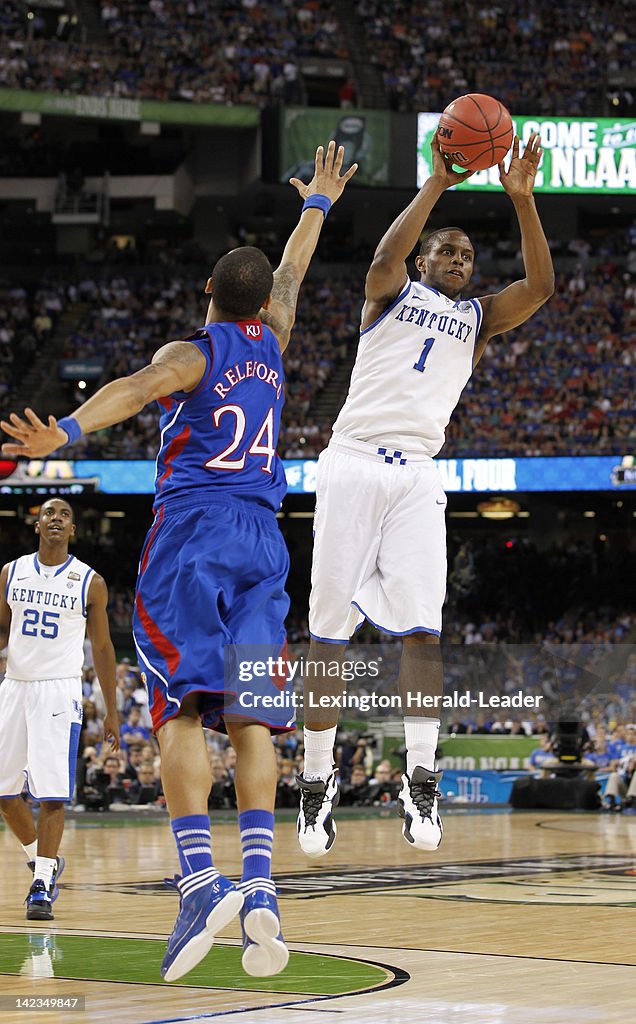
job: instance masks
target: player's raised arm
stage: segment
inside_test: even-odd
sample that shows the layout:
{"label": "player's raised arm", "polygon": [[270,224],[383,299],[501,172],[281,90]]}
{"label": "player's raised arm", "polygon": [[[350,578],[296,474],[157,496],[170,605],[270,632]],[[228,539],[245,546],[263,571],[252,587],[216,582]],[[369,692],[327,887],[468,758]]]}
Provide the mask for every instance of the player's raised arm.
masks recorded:
{"label": "player's raised arm", "polygon": [[152,363],[133,374],[108,383],[70,416],[57,421],[50,415],[46,424],[28,407],[23,418],[14,413],[10,414],[9,421],[0,421],[0,426],[15,442],[2,444],[2,451],[8,455],[40,458],[77,439],[82,435],[119,423],[139,413],[149,402],[177,391],[191,391],[197,386],[205,369],[205,358],[196,346],[184,341],[174,341],[164,346],[155,353]]}
{"label": "player's raised arm", "polygon": [[417,243],[433,208],[446,189],[465,180],[472,172],[458,172],[453,170],[451,158],[441,152],[436,133],[431,144],[433,172],[409,205],[393,222],[382,238],[375,252],[372,264],[367,275],[365,287],[365,302],[362,325],[363,329],[378,318],[398,294],[406,282],[407,276],[406,260]]}
{"label": "player's raised arm", "polygon": [[344,174],[340,174],[344,157],[344,147],[339,147],[336,153],[335,142],[331,141],[325,154],[321,145],[316,151],[314,176],[308,186],[296,178],[289,179],[305,201],[299,222],[288,240],[279,266],[274,273],[274,283],[268,304],[261,312],[261,319],[272,329],[278,340],[282,352],[287,346],[295,319],[299,290],[315,250],[324,221],[331,206],[339,197],[359,166],[354,163]]}
{"label": "player's raised arm", "polygon": [[540,137],[534,132],[530,137],[521,156],[518,136],[514,139],[510,166],[506,173],[502,162],[499,166],[501,184],[513,202],[521,233],[521,248],[526,278],[510,285],[499,293],[481,298],[484,316],[476,353],[476,360],[480,357],[489,338],[522,324],[548,300],[554,291],[554,270],[550,251],[541,223],[533,195],[534,184],[542,152]]}

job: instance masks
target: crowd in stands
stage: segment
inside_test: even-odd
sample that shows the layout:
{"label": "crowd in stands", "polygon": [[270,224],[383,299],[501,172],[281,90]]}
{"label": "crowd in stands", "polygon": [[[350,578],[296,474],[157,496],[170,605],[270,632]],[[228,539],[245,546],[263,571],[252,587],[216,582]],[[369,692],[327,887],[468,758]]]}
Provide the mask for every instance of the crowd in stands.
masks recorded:
{"label": "crowd in stands", "polygon": [[[554,297],[523,326],[491,341],[451,420],[441,457],[623,454],[636,446],[633,405],[636,388],[636,364],[633,341],[636,325],[636,229],[607,233],[597,240],[576,239],[566,245]],[[66,342],[65,357],[106,356],[108,379],[137,369],[166,340],[183,335],[183,324],[198,324],[201,318],[201,297],[190,281],[176,276],[168,282],[153,275],[135,282],[122,277],[80,280],[75,292],[88,308]],[[285,458],[316,457],[330,438],[332,417],[315,416],[312,406],[336,365],[355,351],[363,287],[361,273],[348,276],[345,282],[334,277],[307,281],[302,289],[293,337],[285,357],[287,393],[279,453]],[[88,457],[154,457],[158,414],[147,408],[135,421],[82,440],[76,448]],[[503,259],[513,266],[511,279],[522,274],[516,242],[477,240],[478,260],[470,291],[475,295],[499,291],[510,278],[480,273],[479,258],[490,267]]]}
{"label": "crowd in stands", "polygon": [[[102,811],[146,807],[160,810],[166,807],[161,784],[161,762],[158,744],[152,733],[145,688],[141,682],[139,668],[126,658],[117,665],[117,705],[121,720],[120,732],[121,750],[115,754],[103,739],[103,720],[105,708],[101,691],[93,669],[86,666],[83,675],[83,725],[81,734],[75,807],[79,810]],[[402,769],[398,761],[381,760],[372,737],[344,729],[339,734],[336,749],[336,758],[341,774],[342,792],[341,803],[351,806],[394,804],[399,788]],[[206,732],[212,784],[208,803],[211,810],[236,808],[234,781],[236,756],[226,735]],[[273,737],[278,770],[277,807],[296,808],[300,802],[296,775],[301,772],[303,755],[302,734],[298,732]]]}
{"label": "crowd in stands", "polygon": [[[303,58],[351,59],[334,5],[330,0],[279,0],[227,0],[220,6],[200,0],[100,0],[102,39],[87,41],[81,22],[70,32],[48,32],[45,18],[26,19],[27,5],[7,0],[0,4],[0,87],[197,103],[242,104],[295,103],[301,99],[300,68]],[[630,71],[636,55],[636,43],[624,6],[617,0],[581,4],[568,0],[559,5],[540,0],[518,7],[472,0],[450,9],[439,0],[358,0],[355,8],[368,51],[382,79],[391,106],[398,111],[442,110],[451,97],[470,91],[497,94],[516,114],[600,114],[608,85]]]}
{"label": "crowd in stands", "polygon": [[381,0],[358,0],[357,12],[366,28],[368,48],[373,62],[380,73],[392,108],[399,111],[441,111],[453,97],[474,91],[498,96],[514,114],[582,115],[603,114],[607,77],[629,71],[636,58],[636,39],[619,0],[581,4],[571,0],[556,5],[549,0],[535,0],[523,5],[498,4],[469,0],[453,8],[439,0],[400,0],[387,4]]}
{"label": "crowd in stands", "polygon": [[226,0],[221,7],[202,0],[101,0],[102,41],[84,41],[77,31],[65,40],[29,30],[25,5],[5,0],[0,6],[0,87],[152,100],[264,106],[271,102],[299,103],[299,63],[304,57],[348,57],[333,4],[326,0],[280,0],[276,4],[249,0]]}
{"label": "crowd in stands", "polygon": [[[596,265],[582,263],[558,274],[555,295],[525,325],[491,341],[450,422],[443,455],[463,456],[619,454],[633,449],[636,439],[633,411],[636,380],[634,337],[636,329],[636,239],[631,228],[625,237],[609,234],[598,246]],[[470,285],[474,295],[498,291],[507,281],[477,274]]]}
{"label": "crowd in stands", "polygon": [[[568,243],[550,243],[567,258],[554,254],[558,272],[555,295],[523,327],[491,340],[450,421],[441,457],[481,457],[626,454],[636,447],[633,400],[636,389],[636,363],[633,340],[636,328],[636,224],[625,231],[609,231],[597,239],[575,239]],[[104,361],[103,382],[139,369],[161,345],[200,325],[206,313],[201,284],[189,276],[168,276],[165,271],[112,266],[87,271],[70,283],[47,281],[29,295],[24,288],[7,285],[0,292],[0,394],[5,408],[11,408],[11,389],[20,381],[24,369],[45,346],[62,308],[74,307],[78,316],[65,341],[63,359],[98,358]],[[333,418],[316,412],[316,401],[337,365],[354,357],[363,289],[361,269],[339,279],[335,275],[306,281],[301,292],[296,325],[285,359],[287,387],[279,452],[285,458],[315,458],[329,440]],[[149,406],[134,420],[81,439],[68,453],[77,458],[155,458],[159,410]],[[497,291],[522,274],[516,243],[477,238],[477,264],[470,291],[474,296]],[[506,276],[480,272],[480,262],[487,267],[506,266]]]}
{"label": "crowd in stands", "polygon": [[39,350],[45,347],[52,334],[60,315],[69,303],[67,291],[62,285],[51,282],[38,286],[31,294],[21,285],[0,282],[0,400],[4,401],[18,384]]}
{"label": "crowd in stands", "polygon": [[[99,278],[85,277],[74,286],[73,295],[83,308],[80,318],[67,338],[63,358],[104,358],[106,380],[134,372],[145,364],[163,343],[184,336],[184,330],[195,330],[205,319],[206,299],[190,280],[177,276],[168,280],[157,275],[139,279],[120,277]],[[325,279],[305,282],[301,295],[293,339],[285,354],[286,390],[281,454],[290,458],[316,456],[329,438],[331,424],[317,425],[308,414],[310,405],[324,386],[336,364],[346,356],[350,344],[358,337],[360,288]],[[149,406],[134,420],[105,431],[89,435],[72,447],[74,457],[155,458],[157,448],[159,409]]]}
{"label": "crowd in stands", "polygon": [[[117,696],[121,722],[121,750],[115,754],[103,740],[104,701],[92,668],[84,669],[84,717],[79,754],[76,802],[77,810],[103,811],[145,807],[161,810],[166,807],[161,785],[161,762],[158,744],[152,734],[146,694],[138,667],[125,658],[117,667],[118,687]],[[334,756],[340,772],[341,803],[346,806],[394,807],[404,765],[404,745],[394,744],[389,758],[384,757],[376,736],[364,731],[361,715],[358,729],[345,724],[338,732]],[[636,760],[636,727],[631,720],[619,717],[609,694],[588,701],[582,712],[586,741],[583,757],[587,768],[612,772],[607,808],[620,810],[631,805],[634,794],[630,786]],[[559,713],[555,710],[550,718],[540,715],[534,718],[481,714],[466,719],[443,714],[442,734],[536,736],[538,745],[529,758],[529,770],[546,771],[552,763],[551,732]],[[236,756],[224,734],[205,732],[212,779],[208,803],[210,810],[225,810],[237,807],[234,780]],[[277,807],[296,808],[299,801],[297,775],[302,771],[303,755],[301,731],[273,737],[278,771]],[[636,654],[627,657],[615,686],[625,692],[630,687],[633,695],[636,681]],[[532,658],[523,661],[523,692],[533,693],[531,674]],[[447,693],[460,685],[447,664],[445,687]],[[505,656],[520,668],[522,661],[518,650],[509,650]],[[514,687],[519,688],[520,679],[514,679]],[[443,756],[443,744],[438,756]]]}

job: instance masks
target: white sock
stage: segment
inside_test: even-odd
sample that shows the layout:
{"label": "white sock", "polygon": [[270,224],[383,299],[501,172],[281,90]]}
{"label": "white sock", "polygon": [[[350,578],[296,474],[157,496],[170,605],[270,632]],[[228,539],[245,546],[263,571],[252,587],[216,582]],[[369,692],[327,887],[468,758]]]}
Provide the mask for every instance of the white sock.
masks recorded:
{"label": "white sock", "polygon": [[28,844],[21,844],[27,858],[27,862],[35,862],[37,855],[37,837],[32,843]]}
{"label": "white sock", "polygon": [[303,777],[306,781],[321,780],[326,781],[333,770],[333,750],[335,742],[337,726],[323,730],[311,730],[305,727],[303,731],[304,749],[304,762]]}
{"label": "white sock", "polygon": [[435,771],[435,753],[437,748],[440,725],[440,719],[409,716],[404,718],[405,743],[407,751],[406,773],[410,778],[415,767],[419,765],[430,771]]}
{"label": "white sock", "polygon": [[37,856],[35,860],[34,881],[38,879],[44,881],[47,890],[51,884],[53,873],[55,870],[57,862],[56,858],[51,859],[45,857]]}

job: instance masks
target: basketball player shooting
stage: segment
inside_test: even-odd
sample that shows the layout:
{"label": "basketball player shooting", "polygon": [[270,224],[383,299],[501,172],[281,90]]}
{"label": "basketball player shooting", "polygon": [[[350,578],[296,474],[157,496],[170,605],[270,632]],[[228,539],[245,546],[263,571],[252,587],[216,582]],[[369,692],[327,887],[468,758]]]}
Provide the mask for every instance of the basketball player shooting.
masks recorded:
{"label": "basketball player shooting", "polygon": [[[490,338],[525,323],[554,292],[552,260],[532,194],[542,151],[538,135],[531,135],[522,154],[515,136],[508,171],[499,163],[500,182],[513,203],[520,228],[525,277],[497,293],[470,300],[461,299],[473,272],[475,250],[467,234],[457,226],[434,230],[422,241],[415,263],[421,279],[411,282],[405,262],[418,242],[432,210],[444,190],[468,178],[471,172],[455,172],[450,157],[442,154],[436,134],[432,143],[432,175],[381,239],[367,276],[359,347],[347,398],[335,423],[332,440],[319,459],[309,623],[311,640],[308,662],[320,665],[342,658],[350,637],[363,619],[403,640],[398,682],[404,716],[407,764],[398,801],[406,841],[420,850],[435,850],[442,838],[435,756],[440,725],[439,710],[422,707],[417,698],[440,698],[443,684],[440,639],[446,582],[445,494],[433,459],[442,447],[449,419]],[[321,857],[331,848],[337,834],[332,812],[339,798],[333,755],[338,707],[317,708],[320,696],[341,694],[342,680],[318,671],[305,679],[305,756],[298,827],[300,846],[308,856]]]}

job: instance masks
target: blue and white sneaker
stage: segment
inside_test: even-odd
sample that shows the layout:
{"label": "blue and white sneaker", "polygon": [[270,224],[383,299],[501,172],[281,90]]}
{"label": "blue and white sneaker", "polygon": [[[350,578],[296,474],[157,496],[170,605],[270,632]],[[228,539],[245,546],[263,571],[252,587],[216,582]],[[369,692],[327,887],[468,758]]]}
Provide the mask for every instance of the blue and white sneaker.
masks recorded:
{"label": "blue and white sneaker", "polygon": [[300,805],[297,823],[298,840],[302,850],[308,857],[317,858],[324,856],[332,847],[337,835],[336,823],[333,818],[333,810],[338,804],[340,795],[335,769],[325,781],[319,780],[307,781],[302,774],[297,776],[297,782],[300,795]]}
{"label": "blue and white sneaker", "polygon": [[[65,865],[65,861],[64,857],[59,856],[55,858],[57,863],[53,873],[51,885],[49,889],[49,894],[51,902],[55,902],[59,895],[59,889],[56,883],[64,871]],[[27,861],[27,866],[32,873],[35,871],[35,861]]]}
{"label": "blue and white sneaker", "polygon": [[442,777],[442,772],[435,772],[418,765],[409,777],[406,773],[402,777],[402,786],[397,798],[397,810],[404,821],[402,833],[406,841],[413,847],[420,850],[433,851],[437,849],[442,841],[443,831],[442,821],[438,809],[438,800],[441,795],[437,785]]}
{"label": "blue and white sneaker", "polygon": [[241,888],[245,895],[245,900],[241,913],[241,922],[243,933],[243,943],[242,966],[247,974],[254,977],[267,977],[279,974],[288,965],[289,953],[282,936],[274,882],[270,880],[255,879],[253,883],[242,883]]}
{"label": "blue and white sneaker", "polygon": [[50,893],[42,879],[35,879],[31,886],[25,902],[27,903],[26,920],[54,920],[54,916],[52,910],[52,901]]}
{"label": "blue and white sneaker", "polygon": [[244,899],[243,895],[229,879],[210,869],[205,878],[202,871],[184,878],[175,875],[174,881],[166,879],[167,884],[178,889],[180,897],[180,907],[173,931],[169,938],[167,951],[162,963],[161,972],[165,981],[174,982],[190,971],[205,957],[213,945],[215,935],[227,925],[241,909]]}

